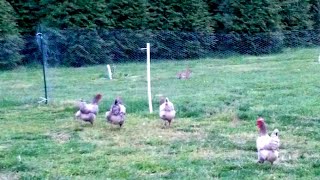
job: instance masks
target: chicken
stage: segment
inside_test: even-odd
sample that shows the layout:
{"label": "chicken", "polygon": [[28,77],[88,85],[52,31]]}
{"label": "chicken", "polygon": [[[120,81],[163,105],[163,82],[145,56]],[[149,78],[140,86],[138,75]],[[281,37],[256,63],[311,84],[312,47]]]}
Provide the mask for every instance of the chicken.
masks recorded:
{"label": "chicken", "polygon": [[98,102],[99,103],[102,97],[102,95],[101,94],[97,94],[93,99],[91,103],[87,103],[83,101],[82,101],[78,104],[79,110],[76,112],[75,117],[77,119],[78,119],[82,120],[86,122],[90,122],[92,125],[94,121],[95,120],[99,110]]}
{"label": "chicken", "polygon": [[260,116],[257,120],[257,126],[259,130],[259,136],[256,141],[257,150],[258,156],[258,161],[259,163],[263,163],[264,161],[268,161],[272,164],[278,159],[279,153],[280,142],[279,135],[279,131],[280,130],[276,129],[272,132],[271,136],[268,135],[267,130],[266,124],[263,118],[261,117]]}
{"label": "chicken", "polygon": [[167,97],[165,98],[161,98],[160,100],[159,115],[161,119],[165,121],[165,124],[163,125],[167,126],[167,122],[169,126],[170,126],[173,119],[175,118],[176,112],[174,108],[174,106],[172,102],[171,103]]}
{"label": "chicken", "polygon": [[123,102],[121,98],[119,97],[117,97],[114,102],[110,109],[110,111],[107,111],[105,115],[107,122],[111,123],[112,124],[119,125],[120,127],[121,128],[125,121],[126,112],[126,108],[123,104]]}
{"label": "chicken", "polygon": [[75,115],[76,119],[85,121],[86,122],[90,122],[92,125],[93,123],[96,118],[96,114],[92,113],[86,113],[88,114],[81,113],[80,109],[79,111],[77,111]]}

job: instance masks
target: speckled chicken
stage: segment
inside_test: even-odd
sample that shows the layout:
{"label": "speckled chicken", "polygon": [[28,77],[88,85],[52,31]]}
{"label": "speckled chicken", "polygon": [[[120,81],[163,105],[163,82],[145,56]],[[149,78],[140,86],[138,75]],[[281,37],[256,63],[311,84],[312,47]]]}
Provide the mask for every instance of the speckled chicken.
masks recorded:
{"label": "speckled chicken", "polygon": [[121,126],[120,127],[120,129],[123,125],[125,121],[126,112],[126,108],[123,104],[123,102],[121,98],[119,97],[117,97],[114,102],[109,111],[107,111],[105,115],[107,122],[113,124]]}
{"label": "speckled chicken", "polygon": [[76,112],[75,117],[76,119],[85,121],[86,122],[90,122],[92,125],[94,121],[95,120],[99,110],[99,106],[98,105],[102,97],[102,95],[101,94],[97,94],[93,99],[91,103],[87,103],[83,101],[79,102],[78,106],[79,108],[80,109]]}
{"label": "speckled chicken", "polygon": [[167,123],[169,127],[171,124],[171,123],[175,117],[176,113],[173,103],[171,102],[170,101],[167,97],[165,98],[162,97],[160,100],[159,115],[162,120],[164,120],[165,124],[163,125],[167,126]]}

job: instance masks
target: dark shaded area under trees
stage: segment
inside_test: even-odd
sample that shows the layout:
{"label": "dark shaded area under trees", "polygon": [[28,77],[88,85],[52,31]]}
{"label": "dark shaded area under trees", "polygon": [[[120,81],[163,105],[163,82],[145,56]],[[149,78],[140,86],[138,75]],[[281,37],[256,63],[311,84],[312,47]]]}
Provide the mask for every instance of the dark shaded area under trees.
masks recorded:
{"label": "dark shaded area under trees", "polygon": [[259,0],[255,1],[237,0],[191,0],[187,1],[175,0],[138,0],[134,1],[100,0],[93,1],[83,0],[0,0],[0,69],[11,69],[19,65],[38,63],[42,57],[36,42],[35,33],[42,31],[45,45],[48,50],[48,61],[53,65],[60,65],[78,67],[86,65],[116,62],[137,61],[145,59],[145,53],[138,49],[144,47],[146,42],[151,42],[153,59],[187,59],[234,53],[259,55],[269,53],[276,53],[287,47],[297,47],[316,46],[320,44],[320,3],[316,0]]}

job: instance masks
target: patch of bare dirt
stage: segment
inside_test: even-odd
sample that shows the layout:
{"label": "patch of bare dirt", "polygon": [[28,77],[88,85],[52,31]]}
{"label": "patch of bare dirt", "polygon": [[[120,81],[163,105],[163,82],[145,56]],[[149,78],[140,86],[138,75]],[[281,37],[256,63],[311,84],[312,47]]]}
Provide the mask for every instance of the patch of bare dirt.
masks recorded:
{"label": "patch of bare dirt", "polygon": [[69,141],[71,137],[71,135],[67,133],[63,132],[54,132],[56,133],[51,133],[50,135],[54,141],[58,142],[59,143],[65,143]]}

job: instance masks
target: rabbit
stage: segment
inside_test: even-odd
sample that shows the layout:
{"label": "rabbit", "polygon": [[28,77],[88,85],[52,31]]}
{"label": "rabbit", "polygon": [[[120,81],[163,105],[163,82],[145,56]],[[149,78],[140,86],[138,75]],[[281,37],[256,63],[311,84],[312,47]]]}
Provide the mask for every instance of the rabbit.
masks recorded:
{"label": "rabbit", "polygon": [[180,71],[182,72],[177,73],[177,78],[180,79],[189,79],[192,72],[192,71],[188,66],[187,69],[184,71]]}

